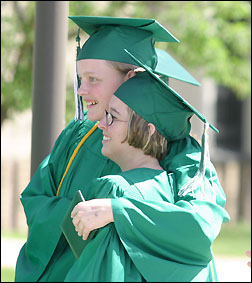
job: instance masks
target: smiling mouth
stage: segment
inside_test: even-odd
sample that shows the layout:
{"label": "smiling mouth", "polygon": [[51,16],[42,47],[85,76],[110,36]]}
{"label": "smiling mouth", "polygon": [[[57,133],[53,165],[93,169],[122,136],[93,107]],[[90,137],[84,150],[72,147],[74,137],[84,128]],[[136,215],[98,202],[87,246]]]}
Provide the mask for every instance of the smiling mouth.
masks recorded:
{"label": "smiling mouth", "polygon": [[98,104],[99,103],[95,101],[91,101],[87,102],[86,100],[86,106],[90,106]]}
{"label": "smiling mouth", "polygon": [[110,139],[111,138],[107,136],[103,136],[103,140],[105,141],[109,141]]}

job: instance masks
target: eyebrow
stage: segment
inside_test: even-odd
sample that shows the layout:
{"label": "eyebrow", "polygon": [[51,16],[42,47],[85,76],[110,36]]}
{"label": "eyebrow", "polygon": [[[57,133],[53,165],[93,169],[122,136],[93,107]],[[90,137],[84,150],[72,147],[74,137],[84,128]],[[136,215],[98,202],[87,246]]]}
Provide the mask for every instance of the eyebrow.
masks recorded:
{"label": "eyebrow", "polygon": [[98,74],[94,72],[90,72],[88,71],[83,73],[84,76],[91,75],[96,75]]}
{"label": "eyebrow", "polygon": [[111,107],[110,106],[110,111],[113,112],[115,112],[119,115],[121,115],[120,112],[118,112],[115,108]]}
{"label": "eyebrow", "polygon": [[100,76],[95,72],[87,71],[83,73],[78,72],[78,71],[77,69],[77,73],[78,75],[87,76],[87,75]]}
{"label": "eyebrow", "polygon": [[85,75],[94,74],[98,75],[97,74],[96,72],[89,71],[87,71],[83,73]]}

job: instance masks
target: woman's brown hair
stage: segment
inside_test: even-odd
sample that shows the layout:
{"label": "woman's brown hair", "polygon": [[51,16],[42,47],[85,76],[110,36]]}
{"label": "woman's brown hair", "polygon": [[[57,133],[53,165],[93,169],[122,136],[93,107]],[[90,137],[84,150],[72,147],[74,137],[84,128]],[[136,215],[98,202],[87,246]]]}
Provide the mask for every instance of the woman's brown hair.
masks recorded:
{"label": "woman's brown hair", "polygon": [[151,136],[150,130],[148,125],[149,123],[141,117],[134,111],[130,108],[128,108],[129,114],[129,120],[127,134],[125,140],[122,142],[127,141],[132,147],[139,148],[143,150],[144,154],[149,155],[160,160],[166,156],[167,152],[167,140],[156,130]]}

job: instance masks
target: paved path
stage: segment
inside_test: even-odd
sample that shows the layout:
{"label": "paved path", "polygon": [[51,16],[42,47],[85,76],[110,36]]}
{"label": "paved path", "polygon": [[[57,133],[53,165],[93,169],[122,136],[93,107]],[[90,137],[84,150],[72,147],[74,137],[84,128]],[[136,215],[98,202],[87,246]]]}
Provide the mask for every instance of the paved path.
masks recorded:
{"label": "paved path", "polygon": [[[215,259],[217,271],[218,272],[219,282],[251,282],[251,268],[247,267],[248,257],[245,256],[236,258],[224,257],[219,257],[218,255]],[[3,238],[1,240],[1,266],[15,267],[15,266],[19,251],[25,241],[21,240]]]}

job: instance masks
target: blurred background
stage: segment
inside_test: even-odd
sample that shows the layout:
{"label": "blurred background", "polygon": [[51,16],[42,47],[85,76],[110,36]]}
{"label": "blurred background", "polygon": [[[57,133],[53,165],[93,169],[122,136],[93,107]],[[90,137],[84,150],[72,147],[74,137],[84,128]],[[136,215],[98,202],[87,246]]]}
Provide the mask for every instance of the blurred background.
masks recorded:
{"label": "blurred background", "polygon": [[[211,159],[217,170],[219,178],[227,197],[226,208],[231,217],[231,221],[224,225],[214,244],[214,251],[218,258],[225,258],[227,266],[232,269],[230,258],[241,259],[243,270],[238,270],[237,260],[233,268],[240,274],[244,274],[248,277],[224,275],[219,276],[223,281],[236,282],[251,281],[250,269],[245,265],[248,260],[245,255],[246,250],[251,249],[251,1],[53,1],[1,1],[1,173],[1,242],[2,248],[1,261],[4,272],[1,276],[9,276],[7,281],[11,281],[17,254],[23,243],[27,234],[26,220],[19,196],[28,184],[37,164],[31,162],[32,144],[32,125],[34,88],[34,60],[36,6],[38,2],[42,5],[53,5],[58,2],[56,12],[64,6],[66,16],[62,15],[65,26],[58,26],[58,35],[60,29],[66,29],[67,37],[65,41],[59,37],[57,42],[48,42],[49,47],[56,44],[66,44],[61,60],[65,62],[65,82],[62,86],[62,95],[58,100],[58,106],[63,114],[63,118],[48,141],[48,147],[42,154],[40,162],[50,151],[59,133],[75,115],[73,88],[74,66],[75,63],[77,26],[66,17],[70,15],[108,16],[146,18],[155,19],[179,39],[180,43],[157,43],[156,47],[166,50],[172,56],[201,83],[200,87],[170,79],[169,83],[177,91],[207,118],[209,122],[219,129],[219,135],[209,129],[210,151]],[[202,126],[198,119],[192,117],[192,136],[201,137]],[[9,252],[8,243],[12,246],[17,243],[17,251]],[[81,46],[88,36],[81,31]],[[4,255],[4,251],[13,256],[10,260]],[[224,265],[220,262],[219,268],[223,271]],[[49,123],[41,119],[40,124]],[[62,84],[60,80],[55,83]],[[47,139],[46,133],[43,138]]]}

